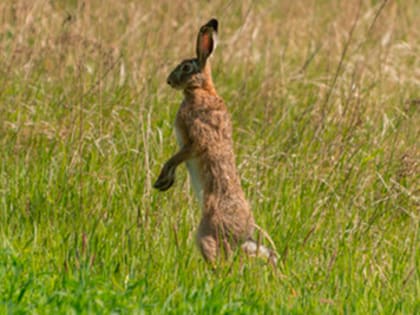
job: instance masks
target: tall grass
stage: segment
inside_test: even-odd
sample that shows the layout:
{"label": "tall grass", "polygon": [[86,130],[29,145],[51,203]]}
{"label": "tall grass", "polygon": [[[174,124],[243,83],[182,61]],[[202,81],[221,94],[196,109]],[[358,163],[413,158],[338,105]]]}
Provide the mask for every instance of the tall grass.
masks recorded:
{"label": "tall grass", "polygon": [[[206,3],[178,1],[5,1],[0,6],[0,313],[123,313],[172,313],[399,314],[420,314],[419,246],[420,72],[420,6],[417,1],[213,1]],[[194,235],[200,211],[191,193],[185,170],[180,167],[175,187],[162,195],[150,187],[164,161],[177,149],[171,125],[182,96],[165,85],[166,74],[182,59],[193,56],[197,28],[214,15],[220,22],[220,42],[212,60],[215,83],[232,113],[237,161],[244,188],[253,208],[257,222],[271,234],[281,255],[279,268],[273,270],[262,262],[238,257],[213,271],[204,263],[194,245]]]}

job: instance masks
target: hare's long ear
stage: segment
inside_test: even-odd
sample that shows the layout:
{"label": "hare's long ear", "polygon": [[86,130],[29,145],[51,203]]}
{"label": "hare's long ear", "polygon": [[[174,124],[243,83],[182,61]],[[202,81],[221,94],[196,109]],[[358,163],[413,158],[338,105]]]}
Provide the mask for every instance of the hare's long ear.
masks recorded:
{"label": "hare's long ear", "polygon": [[218,21],[215,19],[211,19],[210,21],[201,27],[198,34],[197,43],[197,49],[196,47],[197,56],[201,68],[204,68],[207,58],[209,57],[216,46],[217,35],[218,25]]}

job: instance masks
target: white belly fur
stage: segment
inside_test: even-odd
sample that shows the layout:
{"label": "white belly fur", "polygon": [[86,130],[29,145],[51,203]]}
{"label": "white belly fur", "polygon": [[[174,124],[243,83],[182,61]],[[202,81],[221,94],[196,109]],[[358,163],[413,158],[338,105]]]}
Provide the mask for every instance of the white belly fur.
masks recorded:
{"label": "white belly fur", "polygon": [[[195,195],[199,202],[202,207],[203,205],[203,188],[200,176],[198,164],[198,160],[196,159],[192,159],[188,161],[186,161],[186,165],[189,173],[190,179],[191,184]],[[184,145],[182,137],[180,136],[178,131],[175,127],[177,141],[180,147]]]}

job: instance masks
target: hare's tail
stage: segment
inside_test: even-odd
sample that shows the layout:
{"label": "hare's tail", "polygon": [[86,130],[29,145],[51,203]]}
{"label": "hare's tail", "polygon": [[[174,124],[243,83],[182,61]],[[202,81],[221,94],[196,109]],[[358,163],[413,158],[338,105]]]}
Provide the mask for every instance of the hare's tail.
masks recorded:
{"label": "hare's tail", "polygon": [[266,247],[260,243],[260,238],[256,241],[252,239],[249,239],[242,244],[241,248],[247,255],[252,256],[261,257],[267,259],[273,266],[277,265],[277,260],[279,256],[276,249],[274,242],[266,231],[256,224],[253,224],[258,231],[271,245],[272,249]]}

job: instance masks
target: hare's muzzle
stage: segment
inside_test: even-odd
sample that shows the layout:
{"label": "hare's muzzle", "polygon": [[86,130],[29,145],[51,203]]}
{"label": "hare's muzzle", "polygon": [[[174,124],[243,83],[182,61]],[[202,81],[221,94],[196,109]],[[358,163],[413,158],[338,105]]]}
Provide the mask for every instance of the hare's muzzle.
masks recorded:
{"label": "hare's muzzle", "polygon": [[176,78],[174,81],[174,76],[172,72],[168,77],[166,81],[168,82],[166,83],[172,87],[174,87],[176,80]]}

